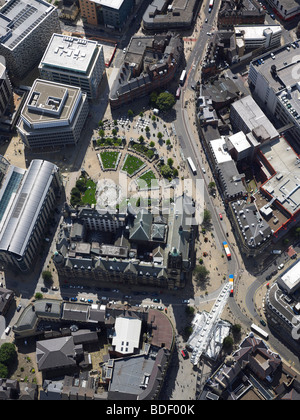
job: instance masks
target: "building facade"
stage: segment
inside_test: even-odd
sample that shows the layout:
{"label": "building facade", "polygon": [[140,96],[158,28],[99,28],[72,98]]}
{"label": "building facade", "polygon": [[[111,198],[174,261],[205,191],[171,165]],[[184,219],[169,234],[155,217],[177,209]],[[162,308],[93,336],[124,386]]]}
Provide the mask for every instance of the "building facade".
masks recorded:
{"label": "building facade", "polygon": [[101,24],[109,28],[121,31],[126,23],[129,16],[133,9],[135,4],[135,0],[79,0],[81,15],[86,22],[92,25],[97,25]]}
{"label": "building facade", "polygon": [[253,94],[263,105],[268,113],[274,116],[274,119],[282,123],[282,126],[289,130],[297,142],[299,142],[300,136],[300,109],[298,97],[300,90],[299,80],[300,81],[298,66],[299,46],[298,40],[291,45],[284,45],[270,53],[264,54],[251,62],[248,77],[249,83],[253,88]]}
{"label": "building facade", "polygon": [[43,0],[31,0],[30,2],[23,0],[8,0],[0,9],[0,14],[2,17],[0,21],[0,29],[1,33],[0,40],[0,54],[5,57],[9,75],[13,76],[20,79],[40,60],[53,33],[61,31],[58,15],[56,7]]}
{"label": "building facade", "polygon": [[1,63],[0,64],[0,117],[4,114],[12,98],[12,86],[6,71],[6,67]]}
{"label": "building facade", "polygon": [[21,113],[17,128],[19,135],[26,146],[30,148],[54,148],[77,144],[79,140],[83,128],[89,111],[87,96],[79,87],[65,85],[40,79],[36,79],[27,98]]}
{"label": "building facade", "polygon": [[53,34],[39,65],[40,78],[48,80],[79,87],[86,93],[89,99],[96,99],[99,91],[99,87],[102,80],[105,69],[103,46],[94,41],[70,36],[65,36],[57,33]]}

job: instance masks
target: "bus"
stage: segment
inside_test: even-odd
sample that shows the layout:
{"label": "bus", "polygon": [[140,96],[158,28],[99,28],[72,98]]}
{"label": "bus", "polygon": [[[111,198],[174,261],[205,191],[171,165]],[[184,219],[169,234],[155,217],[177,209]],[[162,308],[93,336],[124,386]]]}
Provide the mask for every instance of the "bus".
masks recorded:
{"label": "bus", "polygon": [[269,336],[268,333],[261,328],[254,324],[251,325],[251,329],[254,333],[255,332],[261,336],[265,339],[267,340]]}
{"label": "bus", "polygon": [[179,99],[180,98],[181,90],[180,86],[179,86],[176,91],[176,99]]}
{"label": "bus", "polygon": [[189,158],[188,156],[187,160],[189,165],[191,169],[193,174],[196,175],[197,173],[196,168],[190,156]]}
{"label": "bus", "polygon": [[231,253],[228,245],[226,241],[224,241],[223,244],[224,250],[226,254],[228,260],[232,259],[231,258]]}
{"label": "bus", "polygon": [[185,81],[186,75],[186,70],[183,70],[180,77],[180,84],[183,85]]}
{"label": "bus", "polygon": [[209,7],[208,12],[211,13],[213,7],[214,1],[215,0],[210,0],[209,5]]}
{"label": "bus", "polygon": [[233,289],[234,275],[232,274],[229,275],[230,292],[230,296],[233,296]]}

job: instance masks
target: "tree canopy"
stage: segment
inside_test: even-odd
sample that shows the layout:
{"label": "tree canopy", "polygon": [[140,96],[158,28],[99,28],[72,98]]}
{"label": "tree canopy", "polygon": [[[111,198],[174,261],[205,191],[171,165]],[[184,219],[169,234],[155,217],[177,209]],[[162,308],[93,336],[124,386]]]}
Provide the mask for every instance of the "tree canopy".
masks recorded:
{"label": "tree canopy", "polygon": [[168,92],[163,92],[159,94],[156,101],[156,105],[159,110],[163,112],[170,110],[174,106],[176,101],[174,95]]}

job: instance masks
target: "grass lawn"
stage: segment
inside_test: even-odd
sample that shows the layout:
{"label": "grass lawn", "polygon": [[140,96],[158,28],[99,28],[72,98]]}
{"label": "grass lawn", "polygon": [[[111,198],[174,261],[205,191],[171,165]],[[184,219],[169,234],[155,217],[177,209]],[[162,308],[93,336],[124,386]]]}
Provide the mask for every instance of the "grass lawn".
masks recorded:
{"label": "grass lawn", "polygon": [[105,151],[100,153],[102,164],[104,169],[115,169],[118,158],[120,154],[120,152],[114,151]]}
{"label": "grass lawn", "polygon": [[95,183],[90,179],[88,179],[86,183],[86,190],[82,196],[81,198],[81,202],[84,204],[96,204],[96,183]]}
{"label": "grass lawn", "polygon": [[128,173],[130,175],[131,175],[141,167],[144,165],[144,162],[140,159],[137,157],[131,155],[127,155],[127,156],[122,169]]}
{"label": "grass lawn", "polygon": [[154,187],[158,186],[158,183],[156,178],[155,175],[152,170],[149,170],[138,178],[137,180],[137,184],[142,188],[143,188],[144,184],[143,182],[138,182],[141,180],[145,181],[149,189],[152,185]]}

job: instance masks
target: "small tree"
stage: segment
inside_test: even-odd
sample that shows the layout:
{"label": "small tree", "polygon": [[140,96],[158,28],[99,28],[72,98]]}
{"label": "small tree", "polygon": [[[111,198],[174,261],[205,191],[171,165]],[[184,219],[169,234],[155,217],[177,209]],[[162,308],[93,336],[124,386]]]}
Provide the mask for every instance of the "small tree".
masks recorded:
{"label": "small tree", "polygon": [[4,343],[0,348],[0,363],[1,363],[8,367],[13,363],[17,356],[17,351],[16,353],[15,345],[12,343]]}
{"label": "small tree", "polygon": [[52,280],[52,275],[50,271],[46,270],[42,272],[42,277],[45,282],[53,281]]}
{"label": "small tree", "polygon": [[156,105],[160,111],[164,112],[169,110],[175,105],[176,101],[174,95],[170,94],[172,93],[165,92],[163,92],[157,96]]}

